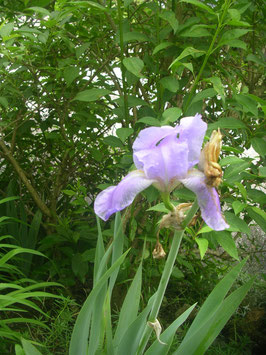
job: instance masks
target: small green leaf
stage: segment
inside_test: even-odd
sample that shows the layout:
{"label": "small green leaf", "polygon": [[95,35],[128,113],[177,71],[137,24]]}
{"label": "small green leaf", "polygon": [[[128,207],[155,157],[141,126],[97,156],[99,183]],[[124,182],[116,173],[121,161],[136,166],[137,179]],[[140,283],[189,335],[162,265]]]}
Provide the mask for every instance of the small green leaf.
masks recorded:
{"label": "small green leaf", "polygon": [[218,77],[212,77],[207,79],[204,81],[211,82],[213,85],[214,90],[219,94],[217,95],[220,95],[223,101],[225,101],[225,97],[224,88],[222,84],[221,79]]}
{"label": "small green leaf", "polygon": [[232,20],[227,23],[229,26],[244,27],[251,27],[251,26],[248,22],[244,21],[236,20]]}
{"label": "small green leaf", "polygon": [[266,142],[263,138],[259,138],[255,137],[251,139],[251,142],[252,146],[257,153],[261,156],[264,157],[266,153]]}
{"label": "small green leaf", "polygon": [[210,88],[208,89],[206,89],[196,94],[193,99],[191,103],[192,104],[199,101],[203,101],[205,99],[210,98],[216,96],[216,91],[214,89]]}
{"label": "small green leaf", "polygon": [[251,209],[263,218],[266,223],[266,212],[257,207],[251,207]]}
{"label": "small green leaf", "polygon": [[64,73],[64,78],[68,87],[79,75],[79,68],[72,66],[68,66],[70,67],[65,68]]}
{"label": "small green leaf", "polygon": [[208,240],[204,238],[197,238],[196,236],[195,240],[198,245],[200,253],[200,254],[202,260],[208,248]]}
{"label": "small green leaf", "polygon": [[179,279],[184,278],[184,274],[183,273],[180,269],[175,266],[172,271],[171,277],[172,276],[175,278]]}
{"label": "small green leaf", "polygon": [[249,215],[262,229],[266,234],[266,213],[262,210],[257,207],[250,207],[246,209]]}
{"label": "small green leaf", "polygon": [[229,9],[228,12],[231,18],[231,19],[236,20],[240,20],[241,16],[240,12],[236,9]]}
{"label": "small green leaf", "polygon": [[84,262],[88,262],[86,261],[93,263],[95,258],[96,250],[94,247],[93,249],[89,249],[82,253],[82,259]]}
{"label": "small green leaf", "polygon": [[249,227],[245,221],[234,214],[230,212],[226,212],[224,213],[227,223],[231,226],[229,227],[233,227],[239,230],[239,231],[247,234],[250,235],[250,231]]}
{"label": "small green leaf", "polygon": [[174,45],[173,43],[169,42],[163,42],[161,43],[154,48],[152,55],[154,55],[160,51],[164,49]]}
{"label": "small green leaf", "polygon": [[244,122],[241,121],[233,117],[224,117],[222,118],[221,118],[217,121],[208,125],[208,130],[214,130],[219,128],[222,129],[222,128],[227,129],[235,129],[242,128],[246,129],[247,128]]}
{"label": "small green leaf", "polygon": [[144,67],[144,63],[140,58],[134,57],[128,57],[130,58],[125,58],[123,61],[123,63],[127,70],[136,76],[140,78],[143,78],[144,76],[145,75],[141,74],[141,71]]}
{"label": "small green leaf", "polygon": [[193,64],[191,63],[181,63],[181,65],[182,65],[192,72],[193,73],[194,73]]}
{"label": "small green leaf", "polygon": [[80,101],[89,102],[98,100],[102,97],[108,95],[111,91],[106,89],[102,89],[94,88],[93,89],[89,89],[78,93],[74,98],[72,101],[76,100]]}
{"label": "small green leaf", "polygon": [[253,201],[262,205],[266,204],[266,194],[261,190],[260,190],[253,188],[247,188],[247,194],[249,198]]}
{"label": "small green leaf", "polygon": [[177,30],[179,25],[178,20],[177,20],[174,12],[172,11],[168,11],[164,10],[166,11],[161,12],[159,16],[160,17],[168,22],[172,28],[174,32],[174,34]]}
{"label": "small green leaf", "polygon": [[124,6],[127,7],[134,1],[132,0],[124,0]]}
{"label": "small green leaf", "polygon": [[207,233],[212,231],[214,230],[210,227],[206,225],[202,227],[197,233],[198,234],[196,235],[201,234]]}
{"label": "small green leaf", "polygon": [[0,99],[0,104],[5,108],[9,107],[8,106],[8,101],[5,97],[1,96]]}
{"label": "small green leaf", "polygon": [[[171,68],[173,66],[182,59],[190,55],[194,57],[197,56],[197,57],[201,55],[205,54],[205,51],[199,50],[192,47],[186,47],[177,58],[170,64],[169,68]],[[182,64],[184,64],[183,62]]]}
{"label": "small green leaf", "polygon": [[163,120],[162,124],[165,125],[176,122],[178,118],[182,115],[182,110],[179,108],[169,108],[164,111],[162,115],[163,119]]}
{"label": "small green leaf", "polygon": [[174,93],[176,93],[179,88],[179,80],[172,76],[168,76],[161,79],[160,82],[164,88],[165,88]]}
{"label": "small green leaf", "polygon": [[202,2],[198,0],[181,0],[180,2],[188,3],[196,6],[200,8],[205,11],[209,12],[211,14],[216,16],[216,13],[212,10],[213,9]]}
{"label": "small green leaf", "polygon": [[120,148],[124,148],[124,146],[120,139],[114,136],[110,135],[111,136],[106,137],[103,139],[103,143],[112,147],[115,148],[119,147]]}
{"label": "small green leaf", "polygon": [[265,62],[263,62],[263,60],[257,55],[251,54],[251,53],[247,55],[246,60],[249,61],[253,62],[261,66],[265,67]]}
{"label": "small green leaf", "polygon": [[250,166],[250,162],[246,161],[244,161],[244,162],[236,164],[230,166],[225,169],[224,176],[225,180],[229,179],[231,177],[235,176],[240,173],[244,171]]}
{"label": "small green leaf", "polygon": [[151,207],[146,211],[154,211],[168,214],[169,212],[169,211],[165,206],[163,203],[158,203],[160,204],[155,204],[157,205]]}
{"label": "small green leaf", "polygon": [[205,27],[205,25],[194,25],[194,26],[187,28],[184,32],[183,30],[180,34],[181,37],[193,37],[195,38],[200,37],[204,37],[211,36],[211,34]]}
{"label": "small green leaf", "polygon": [[14,24],[15,23],[11,22],[6,24],[2,27],[1,25],[0,31],[0,35],[3,39],[9,36],[13,30],[14,26]]}
{"label": "small green leaf", "polygon": [[96,161],[101,162],[103,157],[103,156],[102,152],[98,149],[94,148],[90,148],[90,150],[89,150],[92,156]]}
{"label": "small green leaf", "polygon": [[220,46],[224,44],[226,45],[228,41],[238,38],[251,31],[248,29],[232,29],[227,31],[223,34],[219,43],[219,47]]}
{"label": "small green leaf", "polygon": [[220,166],[222,166],[236,164],[244,162],[244,160],[235,156],[228,156],[224,158],[219,161]]}
{"label": "small green leaf", "polygon": [[68,190],[66,189],[61,191],[63,192],[63,193],[69,196],[73,196],[76,195],[76,192],[72,190]]}
{"label": "small green leaf", "polygon": [[25,10],[30,10],[36,13],[41,14],[44,16],[50,16],[50,12],[46,9],[42,7],[35,6],[33,7],[28,8]]}
{"label": "small green leaf", "polygon": [[123,34],[123,42],[126,43],[137,41],[141,42],[148,41],[149,41],[149,39],[145,34],[138,32],[133,31],[131,32],[127,32]]}
{"label": "small green leaf", "polygon": [[118,128],[116,131],[117,136],[120,138],[123,143],[124,143],[129,136],[133,134],[134,130],[131,128]]}
{"label": "small green leaf", "polygon": [[133,96],[128,96],[128,105],[129,107],[144,106],[148,106],[148,103],[145,101],[137,97]]}
{"label": "small green leaf", "polygon": [[227,253],[232,257],[237,260],[239,260],[238,253],[235,243],[235,242],[232,237],[230,232],[222,231],[220,232],[215,232],[215,237],[218,242]]}
{"label": "small green leaf", "polygon": [[247,50],[247,44],[245,42],[238,39],[232,39],[234,40],[230,40],[225,44],[227,45],[234,48],[241,48],[245,50]]}
{"label": "small green leaf", "polygon": [[147,116],[147,117],[140,118],[137,122],[138,123],[142,123],[146,124],[150,126],[156,126],[160,127],[161,126],[161,122],[157,119],[156,118]]}
{"label": "small green leaf", "polygon": [[243,203],[237,200],[236,202],[235,200],[232,204],[232,205],[235,215],[239,214],[247,205],[246,203]]}
{"label": "small green leaf", "polygon": [[[71,5],[85,7],[91,7],[96,8],[102,11],[108,11],[108,8],[105,8],[105,7],[101,5],[96,2],[91,1],[87,1],[81,0],[83,1],[73,1],[72,0]],[[50,0],[49,1],[50,3]]]}
{"label": "small green leaf", "polygon": [[251,112],[253,115],[257,117],[258,115],[258,111],[257,104],[253,99],[246,95],[240,94],[234,96],[235,100],[243,106],[244,113],[245,112]]}
{"label": "small green leaf", "polygon": [[179,198],[187,201],[189,200],[193,201],[195,198],[195,194],[190,190],[186,188],[178,188],[180,189],[175,189],[173,193],[174,195],[175,196]]}
{"label": "small green leaf", "polygon": [[259,176],[262,177],[266,177],[266,167],[260,167],[259,170]]}
{"label": "small green leaf", "polygon": [[77,253],[73,255],[72,260],[72,269],[75,275],[81,277],[82,280],[86,274],[88,270],[88,263],[83,260],[83,258],[82,254],[78,253]]}
{"label": "small green leaf", "polygon": [[222,150],[228,152],[233,152],[237,154],[242,154],[244,150],[241,148],[240,147],[238,148],[233,147],[229,146],[222,146]]}
{"label": "small green leaf", "polygon": [[[149,106],[149,104],[145,101],[135,96],[129,95],[128,98],[128,107],[145,106]],[[121,107],[125,106],[124,105],[124,101],[123,97],[120,97],[114,101]]]}
{"label": "small green leaf", "polygon": [[247,193],[245,188],[244,185],[239,182],[235,182],[234,185],[237,186],[241,194],[246,201],[247,198]]}

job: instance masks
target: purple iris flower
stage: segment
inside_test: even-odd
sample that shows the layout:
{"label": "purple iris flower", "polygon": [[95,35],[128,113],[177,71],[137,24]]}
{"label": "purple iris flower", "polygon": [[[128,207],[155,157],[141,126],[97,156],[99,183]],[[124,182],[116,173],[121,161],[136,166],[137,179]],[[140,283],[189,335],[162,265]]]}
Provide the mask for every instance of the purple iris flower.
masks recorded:
{"label": "purple iris flower", "polygon": [[223,230],[229,227],[222,216],[218,194],[215,188],[207,184],[207,180],[203,170],[194,169],[194,166],[200,162],[202,144],[207,127],[207,124],[201,119],[201,115],[197,114],[195,117],[186,117],[180,120],[180,124],[174,127],[168,126],[146,128],[140,132],[133,145],[133,158],[137,170],[131,172],[123,178],[117,186],[111,186],[101,192],[96,198],[94,206],[95,213],[105,221],[114,213],[123,209],[131,204],[137,194],[153,184],[157,188],[164,194],[169,194],[178,184],[182,183],[196,194],[201,211],[202,216],[206,223],[214,230]]}

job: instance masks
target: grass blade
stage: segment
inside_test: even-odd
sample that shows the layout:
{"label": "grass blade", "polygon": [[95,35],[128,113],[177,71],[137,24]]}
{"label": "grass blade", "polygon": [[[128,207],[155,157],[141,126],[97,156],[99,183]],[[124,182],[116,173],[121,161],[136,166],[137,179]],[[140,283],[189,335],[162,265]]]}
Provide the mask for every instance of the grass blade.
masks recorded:
{"label": "grass blade", "polygon": [[209,320],[220,306],[229,290],[236,279],[239,273],[245,264],[248,259],[244,259],[243,261],[238,264],[218,283],[214,289],[207,298],[201,308],[189,329],[186,335],[184,340],[192,336],[192,334],[198,330],[204,323],[208,323]]}
{"label": "grass blade", "polygon": [[[113,248],[112,259],[112,264],[121,256],[123,252],[124,238],[122,227],[121,213],[117,212],[115,217],[114,236]],[[117,268],[116,272],[115,272],[111,275],[109,284],[110,292],[110,296],[111,298],[113,288],[119,271]]]}
{"label": "grass blade", "polygon": [[76,321],[73,331],[70,344],[69,354],[72,355],[83,354],[87,354],[88,336],[89,336],[90,322],[95,299],[97,298],[100,291],[105,283],[115,270],[117,270],[128,254],[129,250],[127,250],[105,273],[99,280],[87,298],[81,309]]}
{"label": "grass blade", "polygon": [[136,319],[138,312],[141,293],[142,275],[142,263],[141,263],[127,293],[120,312],[119,319],[116,331],[114,338],[114,346],[118,345],[119,340],[121,339],[132,322]]}
{"label": "grass blade", "polygon": [[97,276],[100,264],[103,257],[105,253],[104,245],[103,240],[100,222],[98,215],[97,217],[96,215],[98,233],[98,237],[95,255],[94,266],[94,277],[93,275],[94,285],[97,281]]}
{"label": "grass blade", "polygon": [[244,298],[254,282],[254,278],[236,290],[227,297],[216,311],[209,320],[207,324],[203,324],[191,337],[186,337],[177,350],[173,355],[185,355],[189,354],[194,355],[200,355],[205,353],[208,348],[219,334],[227,322],[233,314]]}

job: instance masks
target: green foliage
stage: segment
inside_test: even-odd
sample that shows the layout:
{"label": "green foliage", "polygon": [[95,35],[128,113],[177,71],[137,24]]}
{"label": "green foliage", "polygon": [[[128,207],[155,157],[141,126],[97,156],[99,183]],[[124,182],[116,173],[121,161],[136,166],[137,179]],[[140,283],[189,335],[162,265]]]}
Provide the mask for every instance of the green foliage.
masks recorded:
{"label": "green foliage", "polygon": [[[116,279],[121,290],[133,276],[132,271],[143,269],[143,293],[140,302],[140,310],[156,290],[165,264],[163,260],[156,263],[152,258],[157,225],[165,211],[158,198],[158,192],[151,186],[123,214],[123,227],[118,220],[108,222],[99,240],[93,209],[93,199],[102,189],[115,184],[133,167],[132,143],[141,129],[150,126],[174,125],[182,117],[201,113],[208,126],[207,136],[219,127],[224,137],[220,163],[224,173],[219,192],[225,217],[230,226],[227,231],[216,233],[204,225],[199,215],[187,229],[169,287],[174,290],[165,301],[174,304],[202,302],[228,268],[228,264],[251,252],[260,257],[261,251],[243,243],[244,237],[251,238],[253,227],[258,225],[265,233],[266,225],[264,183],[265,173],[265,121],[266,104],[264,91],[265,71],[263,32],[265,3],[260,0],[218,1],[192,0],[174,1],[103,1],[37,0],[14,1],[2,0],[0,6],[0,118],[0,194],[0,231],[2,236],[11,236],[8,243],[3,239],[1,250],[2,267],[8,268],[3,275],[11,285],[18,285],[27,293],[28,282],[17,284],[14,279],[26,276],[37,284],[48,279],[62,283],[66,287],[65,291],[82,304],[85,296],[82,289],[90,289],[106,275],[98,291],[97,306],[106,312],[105,324],[114,324],[113,310],[117,303],[110,303],[116,289]],[[181,186],[172,193],[173,205],[194,200],[194,194]],[[125,334],[129,339],[133,333],[141,337],[142,323],[149,311],[146,307]],[[104,340],[99,335],[103,327],[91,305],[91,332],[99,339],[99,346]],[[172,242],[171,230],[161,230],[159,236],[167,254]],[[26,340],[15,348],[18,354],[36,351]],[[134,319],[139,296],[135,300],[131,316],[121,311],[121,325],[129,316]],[[140,275],[138,270],[132,289],[139,295]],[[118,265],[108,286],[107,277],[110,265]],[[112,352],[112,333],[106,332],[107,348]],[[131,248],[130,255],[122,262],[120,258],[124,250]],[[111,264],[104,255],[106,244],[112,259]],[[172,339],[172,332],[162,333],[162,339]],[[92,351],[98,346],[90,343]]]}
{"label": "green foliage", "polygon": [[[45,256],[41,253],[34,250],[21,247],[14,244],[7,243],[7,239],[12,241],[16,239],[9,235],[0,237],[0,270],[1,274],[0,279],[0,310],[1,314],[0,331],[1,337],[7,341],[11,343],[19,342],[21,337],[20,330],[22,326],[36,326],[50,329],[45,321],[49,318],[48,314],[41,309],[43,308],[36,303],[42,299],[53,298],[63,298],[62,296],[41,290],[50,287],[58,287],[62,285],[54,282],[38,282],[24,277],[23,273],[16,263],[21,255],[30,254],[30,255]],[[22,342],[25,348],[30,349],[33,345],[24,339]],[[34,311],[38,312],[44,319],[40,320],[30,314]],[[0,201],[0,203],[6,203],[15,199],[13,198],[7,198]],[[2,352],[6,351],[5,346],[3,342]],[[2,216],[0,224],[5,220]]]}
{"label": "green foliage", "polygon": [[[116,270],[121,266],[128,251],[119,257],[107,270],[107,261],[111,253],[116,254],[114,242],[103,255],[102,233],[99,225],[99,236],[97,248],[98,251],[95,262],[97,266],[95,273],[94,287],[85,302],[77,319],[72,336],[69,355],[86,352],[87,347],[90,354],[94,354],[98,352],[110,354],[119,354],[123,353],[134,354],[167,354],[171,347],[176,331],[188,317],[196,305],[192,306],[181,315],[162,333],[161,337],[154,341],[150,347],[145,352],[147,328],[146,323],[148,319],[153,319],[154,315],[153,310],[156,306],[158,297],[161,291],[162,278],[158,290],[150,299],[143,311],[138,315],[139,304],[142,285],[142,262],[140,265],[129,288],[120,311],[116,330],[112,339],[112,327],[110,309],[110,300],[112,292],[112,282],[108,283],[108,279],[112,280],[112,276],[117,274]],[[241,302],[252,285],[254,279],[249,281],[226,297],[226,296],[247,260],[243,260],[228,273],[217,285],[205,301],[180,345],[174,353],[179,354],[190,354],[204,353],[212,343]],[[168,274],[168,266],[175,260],[170,254],[165,266],[166,274]],[[121,225],[120,214],[116,214],[116,224]],[[114,236],[114,241],[120,238],[119,233]],[[97,310],[97,318],[93,318],[93,314]],[[172,249],[172,254],[176,256],[177,251]],[[99,262],[99,256],[103,259]],[[103,311],[99,314],[99,309]]]}

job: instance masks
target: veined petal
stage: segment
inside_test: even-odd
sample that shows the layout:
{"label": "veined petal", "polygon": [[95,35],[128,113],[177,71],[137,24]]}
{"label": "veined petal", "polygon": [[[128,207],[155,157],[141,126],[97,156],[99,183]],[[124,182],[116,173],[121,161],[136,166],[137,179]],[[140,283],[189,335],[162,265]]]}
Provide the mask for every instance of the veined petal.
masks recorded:
{"label": "veined petal", "polygon": [[182,142],[186,141],[188,144],[189,153],[188,154],[189,165],[189,169],[199,162],[200,154],[203,141],[205,133],[207,129],[207,125],[201,118],[201,114],[196,114],[193,118],[193,116],[189,117],[185,117],[180,120],[180,124],[179,141]]}
{"label": "veined petal", "polygon": [[131,204],[138,193],[145,189],[152,184],[155,180],[149,179],[145,176],[144,172],[139,170],[135,170],[123,178],[120,183],[116,186],[111,186],[101,192],[96,198],[94,205],[94,210],[97,215],[105,221],[114,213],[123,209]]}
{"label": "veined petal", "polygon": [[157,145],[159,141],[166,137],[170,135],[177,135],[176,128],[169,126],[163,126],[161,127],[151,127],[141,130],[138,136],[134,142],[133,145],[133,150],[134,152],[142,150],[152,149],[153,148]]}
{"label": "veined petal", "polygon": [[138,166],[144,171],[146,176],[150,179],[153,179],[157,181],[161,187],[161,190],[167,191],[169,186],[174,186],[173,180],[178,180],[185,177],[187,175],[188,167],[188,147],[187,142],[179,143],[175,136],[171,135],[172,136],[165,137],[158,145],[151,149],[142,150],[134,152],[133,158],[136,166]]}
{"label": "veined petal", "polygon": [[229,226],[226,222],[221,212],[220,202],[218,194],[215,188],[207,186],[205,181],[206,177],[203,173],[195,169],[190,171],[185,179],[180,180],[187,188],[191,190],[196,194],[201,211],[202,217],[208,226],[217,231],[223,230],[229,228]]}

